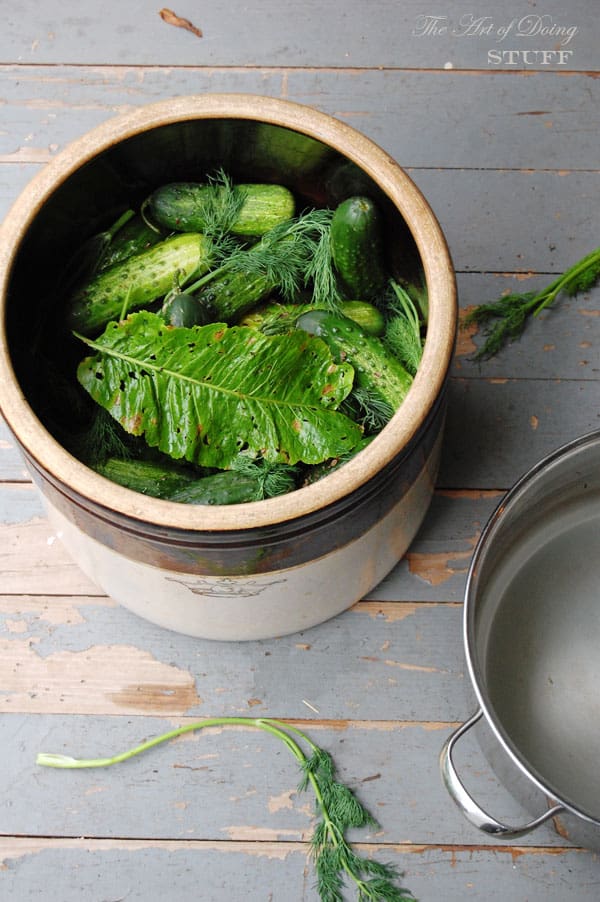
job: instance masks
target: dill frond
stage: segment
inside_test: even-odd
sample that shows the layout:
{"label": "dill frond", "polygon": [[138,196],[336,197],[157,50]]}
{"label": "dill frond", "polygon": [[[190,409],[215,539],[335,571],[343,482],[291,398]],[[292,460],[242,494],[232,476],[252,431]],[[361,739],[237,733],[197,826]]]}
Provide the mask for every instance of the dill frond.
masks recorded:
{"label": "dill frond", "polygon": [[403,364],[410,374],[414,376],[420,363],[423,352],[423,341],[421,335],[422,324],[420,315],[415,303],[405,288],[393,279],[389,281],[391,291],[388,295],[387,302],[388,318],[383,338],[384,342],[389,349]]}
{"label": "dill frond", "polygon": [[215,267],[208,273],[185,288],[186,292],[194,292],[205,287],[222,274],[235,272],[245,274],[248,278],[261,277],[278,288],[284,300],[292,302],[304,288],[312,292],[312,301],[336,310],[340,298],[329,247],[329,230],[332,213],[329,209],[312,209],[273,227],[249,248],[237,244],[225,254],[218,250]]}
{"label": "dill frond", "polygon": [[370,388],[362,386],[354,388],[342,403],[339,409],[362,426],[368,432],[378,432],[389,422],[395,411],[391,404]]}
{"label": "dill frond", "polygon": [[295,489],[298,479],[298,468],[287,464],[270,463],[261,458],[255,459],[241,452],[233,463],[232,469],[239,473],[250,477],[256,481],[256,500],[262,500],[286,493]]}
{"label": "dill frond", "polygon": [[600,248],[597,248],[568,269],[544,289],[538,292],[511,293],[493,302],[480,304],[468,312],[462,321],[462,328],[468,328],[471,324],[482,325],[485,340],[474,356],[475,360],[487,359],[498,353],[506,344],[520,338],[531,316],[536,316],[550,305],[562,294],[572,297],[593,287],[600,277]]}
{"label": "dill frond", "polygon": [[[302,774],[299,790],[313,788],[318,819],[310,841],[310,855],[314,864],[318,891],[322,902],[344,902],[346,885],[353,885],[356,891],[358,902],[417,902],[409,891],[398,886],[397,880],[402,876],[395,867],[358,855],[345,838],[346,828],[375,824],[373,818],[350,789],[336,779],[336,770],[331,755],[313,742],[306,733],[291,724],[268,718],[255,719],[241,716],[216,717],[179,727],[114,756],[94,759],[77,759],[64,754],[39,753],[36,760],[39,765],[64,769],[105,767],[127,760],[164,742],[206,727],[245,726],[263,730],[283,742],[299,764]],[[310,749],[310,753],[304,752],[305,745]]]}

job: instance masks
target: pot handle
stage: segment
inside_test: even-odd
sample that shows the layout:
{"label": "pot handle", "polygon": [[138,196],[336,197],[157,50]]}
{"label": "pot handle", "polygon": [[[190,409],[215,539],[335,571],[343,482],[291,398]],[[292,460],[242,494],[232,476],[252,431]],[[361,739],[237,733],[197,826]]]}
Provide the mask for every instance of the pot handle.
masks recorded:
{"label": "pot handle", "polygon": [[503,824],[485,812],[468,793],[458,775],[452,759],[452,752],[457,741],[481,719],[483,712],[480,708],[474,715],[457,729],[449,738],[443,746],[440,757],[440,767],[443,782],[450,795],[469,822],[487,834],[505,838],[513,838],[521,836],[533,830],[543,823],[564,810],[563,805],[557,805],[549,809],[533,820],[521,826],[511,826]]}

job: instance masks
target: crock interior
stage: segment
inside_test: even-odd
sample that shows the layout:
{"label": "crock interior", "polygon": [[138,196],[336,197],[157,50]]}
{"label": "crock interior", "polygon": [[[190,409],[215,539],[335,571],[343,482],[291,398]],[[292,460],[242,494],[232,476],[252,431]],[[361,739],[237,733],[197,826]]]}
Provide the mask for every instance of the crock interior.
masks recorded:
{"label": "crock interior", "polygon": [[[101,498],[103,503],[132,517],[194,529],[248,528],[290,520],[341,500],[377,476],[385,466],[395,466],[441,401],[454,346],[456,327],[456,303],[454,273],[443,234],[425,199],[398,164],[368,139],[331,117],[292,103],[242,95],[204,95],[153,104],[102,125],[63,151],[21,195],[4,226],[6,341],[10,362],[0,361],[10,383],[14,369],[20,388],[7,387],[3,404],[9,423],[44,479],[49,472],[57,485],[68,485],[85,498]],[[61,265],[81,242],[113,222],[126,206],[136,207],[158,184],[181,179],[197,180],[221,167],[236,180],[281,182],[294,190],[301,206],[333,205],[351,194],[368,193],[379,202],[385,217],[388,256],[393,270],[396,259],[405,276],[423,265],[429,293],[430,313],[424,355],[414,383],[399,411],[378,437],[354,459],[316,484],[272,499],[229,507],[216,505],[200,517],[193,507],[145,497],[142,511],[138,494],[113,484],[107,491],[106,481],[65,453],[60,443],[61,425],[57,413],[66,409],[69,420],[73,406],[64,402],[64,375],[70,380],[82,353],[77,341],[60,327],[61,294],[57,287]],[[39,364],[49,357],[53,361],[50,373]]]}
{"label": "crock interior", "polygon": [[62,267],[85,239],[110,226],[126,208],[137,210],[154,188],[172,181],[201,181],[221,168],[236,182],[261,181],[284,184],[295,192],[300,210],[314,206],[333,205],[353,193],[372,195],[384,212],[391,266],[399,253],[403,273],[419,265],[419,258],[412,235],[392,203],[368,175],[326,144],[287,128],[263,122],[225,118],[180,121],[144,131],[103,151],[60,184],[39,210],[16,256],[7,303],[7,331],[15,372],[32,407],[52,434],[71,410],[48,390],[49,374],[42,365],[51,364],[51,377],[70,379],[84,348],[60,327]]}

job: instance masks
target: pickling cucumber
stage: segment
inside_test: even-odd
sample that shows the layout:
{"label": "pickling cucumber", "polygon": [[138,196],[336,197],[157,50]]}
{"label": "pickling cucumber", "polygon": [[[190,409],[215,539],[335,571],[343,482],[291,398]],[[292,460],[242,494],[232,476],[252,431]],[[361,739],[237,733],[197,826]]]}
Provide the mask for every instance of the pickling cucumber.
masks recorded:
{"label": "pickling cucumber", "polygon": [[169,500],[190,504],[224,505],[256,501],[286,493],[296,488],[293,469],[282,466],[266,467],[262,470],[260,462],[241,471],[234,469],[218,472],[198,479],[172,494]]}
{"label": "pickling cucumber", "polygon": [[109,457],[106,461],[93,467],[99,474],[122,486],[149,496],[160,498],[167,498],[191,483],[198,481],[199,475],[191,470],[187,470],[174,463],[167,463],[138,459],[124,459],[116,457]]}
{"label": "pickling cucumber", "polygon": [[[273,184],[240,184],[232,187],[220,185],[191,182],[173,182],[157,188],[145,203],[145,211],[155,223],[164,228],[182,232],[203,232],[215,218],[223,217],[223,227],[235,236],[252,238],[259,237],[280,223],[292,218],[295,213],[295,200],[293,195],[285,186]],[[225,209],[226,203],[230,203],[229,209]]]}
{"label": "pickling cucumber", "polygon": [[[252,309],[239,320],[239,325],[244,325],[261,331],[267,334],[274,334],[283,333],[294,328],[298,317],[305,313],[318,309],[324,309],[313,303],[286,304],[274,303],[265,303]],[[339,302],[339,312],[359,324],[367,334],[379,336],[384,334],[386,326],[385,318],[381,311],[371,303],[352,300]]]}
{"label": "pickling cucumber", "polygon": [[349,297],[370,300],[379,299],[386,286],[387,278],[384,255],[383,222],[379,209],[370,197],[354,196],[345,200],[336,207],[332,217],[330,243],[332,257],[335,268]]}
{"label": "pickling cucumber", "polygon": [[407,372],[398,359],[391,354],[379,338],[367,335],[358,324],[346,317],[337,315],[323,310],[314,310],[299,317],[296,326],[311,334],[320,337],[328,346],[332,352],[336,362],[350,362],[355,369],[355,386],[370,390],[396,410],[404,399],[413,381],[412,376]]}
{"label": "pickling cucumber", "polygon": [[97,334],[109,321],[119,319],[122,315],[149,304],[164,295],[177,284],[182,284],[193,275],[205,273],[209,266],[211,254],[211,243],[201,234],[189,233],[167,239],[142,252],[98,273],[77,290],[68,300],[66,319],[69,328],[85,336]]}
{"label": "pickling cucumber", "polygon": [[234,323],[243,315],[261,301],[267,298],[278,285],[262,273],[248,274],[236,271],[230,272],[225,271],[213,279],[203,288],[193,295],[199,305],[204,308],[209,319],[230,324]]}
{"label": "pickling cucumber", "polygon": [[187,328],[205,325],[211,320],[210,312],[206,306],[199,302],[194,295],[185,292],[181,292],[167,297],[161,308],[160,314],[170,326]]}
{"label": "pickling cucumber", "polygon": [[116,232],[103,256],[99,269],[103,270],[108,268],[146,250],[150,247],[160,242],[165,237],[158,231],[150,227],[139,214],[132,218]]}

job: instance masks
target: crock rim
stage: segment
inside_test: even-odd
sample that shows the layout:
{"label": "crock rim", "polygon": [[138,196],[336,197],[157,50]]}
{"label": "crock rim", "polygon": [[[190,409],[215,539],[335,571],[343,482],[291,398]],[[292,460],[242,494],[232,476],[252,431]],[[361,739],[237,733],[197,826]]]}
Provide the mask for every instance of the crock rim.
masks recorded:
{"label": "crock rim", "polygon": [[[253,528],[275,524],[309,514],[339,500],[369,481],[417,436],[444,387],[454,350],[457,316],[455,276],[447,244],[435,214],[417,186],[399,164],[374,141],[333,116],[303,104],[255,94],[217,93],[181,96],[148,104],[111,118],[70,143],[31,180],[13,204],[0,229],[0,407],[12,433],[43,474],[44,470],[79,494],[134,519],[167,527],[204,531]],[[351,460],[316,483],[271,499],[234,505],[195,506],[156,499],[128,489],[106,479],[72,456],[52,437],[31,408],[15,376],[7,343],[4,310],[12,265],[29,226],[54,191],[84,165],[116,145],[148,130],[198,118],[253,120],[292,129],[326,143],[364,170],[390,199],[407,224],[421,257],[429,292],[429,322],[422,361],[404,402],[381,433]]]}

